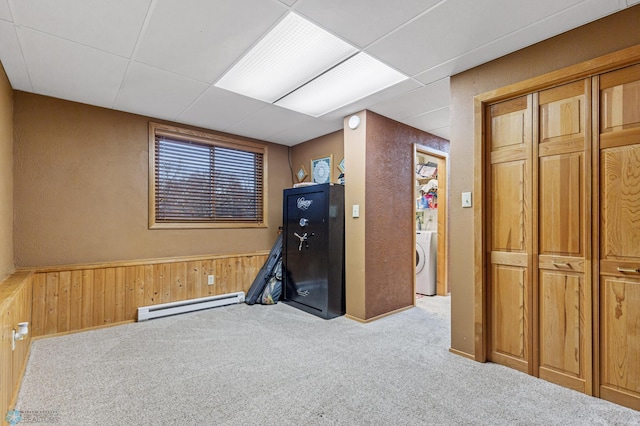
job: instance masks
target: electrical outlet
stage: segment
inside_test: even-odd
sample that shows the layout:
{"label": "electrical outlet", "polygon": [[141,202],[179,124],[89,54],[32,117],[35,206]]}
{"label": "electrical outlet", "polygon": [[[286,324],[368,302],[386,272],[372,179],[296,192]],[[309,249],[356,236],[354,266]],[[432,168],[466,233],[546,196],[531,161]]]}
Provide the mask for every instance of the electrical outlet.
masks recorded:
{"label": "electrical outlet", "polygon": [[359,205],[353,205],[352,208],[352,217],[354,218],[358,218],[360,216],[359,213]]}
{"label": "electrical outlet", "polygon": [[215,281],[215,276],[213,275],[208,275],[208,285],[214,285]]}

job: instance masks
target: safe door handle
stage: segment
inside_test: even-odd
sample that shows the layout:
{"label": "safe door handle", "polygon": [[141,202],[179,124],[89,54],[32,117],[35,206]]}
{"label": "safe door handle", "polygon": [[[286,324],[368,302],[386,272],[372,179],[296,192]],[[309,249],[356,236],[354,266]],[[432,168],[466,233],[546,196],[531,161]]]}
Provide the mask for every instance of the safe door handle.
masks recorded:
{"label": "safe door handle", "polygon": [[293,234],[299,239],[300,243],[299,246],[299,251],[303,250],[302,249],[303,244],[308,238],[308,236],[306,232],[301,236],[296,232]]}
{"label": "safe door handle", "polygon": [[624,273],[640,273],[640,268],[631,268],[617,267],[617,271]]}

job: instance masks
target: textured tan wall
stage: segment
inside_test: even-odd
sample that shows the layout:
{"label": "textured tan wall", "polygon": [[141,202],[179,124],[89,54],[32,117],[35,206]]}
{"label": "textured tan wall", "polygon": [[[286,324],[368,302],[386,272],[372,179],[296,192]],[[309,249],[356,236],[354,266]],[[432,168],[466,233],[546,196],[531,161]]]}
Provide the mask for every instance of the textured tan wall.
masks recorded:
{"label": "textured tan wall", "polygon": [[441,138],[405,125],[367,110],[366,133],[366,172],[365,183],[367,215],[365,237],[366,277],[366,319],[372,318],[399,309],[413,305],[415,296],[413,289],[413,255],[415,251],[413,244],[413,234],[415,230],[415,219],[412,215],[415,197],[414,190],[415,175],[413,167],[414,144],[419,144],[445,152],[449,152],[449,142]]}
{"label": "textured tan wall", "polygon": [[[366,268],[365,255],[365,227],[367,216],[367,209],[365,197],[366,179],[366,139],[367,115],[364,110],[357,114],[360,118],[361,122],[358,128],[350,129],[347,124],[349,117],[344,118],[344,144],[345,166],[345,290],[346,315],[361,320],[366,320],[366,298],[365,275]],[[353,218],[351,214],[353,205],[359,205],[359,218]]]}
{"label": "textured tan wall", "polygon": [[451,111],[450,200],[450,228],[449,279],[452,297],[452,348],[470,354],[474,354],[474,302],[473,209],[462,209],[459,200],[462,192],[473,190],[474,179],[473,162],[474,141],[473,108],[473,96],[547,73],[640,43],[640,6],[636,6],[514,53],[455,76],[451,77]]}
{"label": "textured tan wall", "polygon": [[296,145],[291,148],[291,163],[293,170],[293,183],[299,182],[295,176],[301,165],[303,164],[309,176],[303,182],[312,182],[310,164],[311,159],[325,157],[329,155],[333,155],[332,175],[332,181],[336,182],[340,173],[337,166],[344,156],[344,133],[342,129],[324,136],[310,140],[300,144]]}
{"label": "textured tan wall", "polygon": [[282,220],[281,190],[290,185],[287,146],[268,144],[268,228],[250,229],[170,230],[148,230],[148,124],[150,118],[22,92],[15,92],[14,148],[15,258],[16,266],[22,267],[140,259],[176,256],[243,253],[270,249]]}
{"label": "textured tan wall", "polygon": [[0,281],[13,271],[14,264],[13,239],[13,91],[3,68],[0,63]]}

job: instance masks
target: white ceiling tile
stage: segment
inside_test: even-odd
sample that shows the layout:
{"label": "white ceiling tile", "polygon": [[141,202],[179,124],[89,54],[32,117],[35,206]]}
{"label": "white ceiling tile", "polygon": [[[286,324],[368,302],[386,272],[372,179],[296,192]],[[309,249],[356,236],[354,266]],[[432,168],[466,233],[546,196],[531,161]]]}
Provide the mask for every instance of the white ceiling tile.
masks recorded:
{"label": "white ceiling tile", "polygon": [[121,57],[58,38],[24,28],[18,28],[18,35],[21,42],[27,66],[29,70],[32,84],[35,92],[40,94],[105,107],[112,107],[127,67],[127,60]]}
{"label": "white ceiling tile", "polygon": [[450,114],[449,107],[445,107],[440,109],[432,111],[409,118],[403,120],[403,122],[411,126],[423,129],[435,129],[449,126],[449,116]]}
{"label": "white ceiling tile", "polygon": [[237,0],[218,0],[214,1],[196,0],[180,1],[158,0],[147,28],[139,44],[135,59],[144,63],[205,82],[212,83],[241,56],[285,14],[287,8],[279,2],[274,0],[243,0],[240,7]]}
{"label": "white ceiling tile", "polygon": [[12,15],[9,7],[8,0],[0,0],[0,20],[12,21]]}
{"label": "white ceiling tile", "polygon": [[131,62],[128,68],[123,82],[114,105],[115,109],[167,119],[174,120],[201,94],[209,87],[202,83],[139,63]]}
{"label": "white ceiling tile", "polygon": [[415,79],[425,84],[430,84],[456,74],[456,70],[464,67],[466,65],[460,65],[466,63],[465,59],[474,53],[472,52],[438,65],[414,76]]}
{"label": "white ceiling tile", "polygon": [[402,28],[372,45],[368,50],[382,60],[393,64],[406,74],[413,75],[463,54],[564,9],[584,0],[539,0],[534,2],[521,0],[490,0],[469,2],[468,0],[447,0]]}
{"label": "white ceiling tile", "polygon": [[15,23],[22,26],[37,29],[42,32],[54,35],[112,53],[129,58],[132,53],[147,13],[151,0],[60,0],[52,1],[30,0],[11,0]]}
{"label": "white ceiling tile", "polygon": [[313,121],[312,117],[283,108],[273,105],[267,105],[250,116],[246,119],[224,130],[231,133],[259,139],[264,139],[298,125],[309,123]]}
{"label": "white ceiling tile", "polygon": [[426,71],[415,76],[416,79],[425,83],[443,75],[454,75],[523,48],[564,32],[569,28],[575,28],[614,12],[617,5],[617,0],[587,0],[510,34],[509,36],[498,39],[451,60],[440,64]]}
{"label": "white ceiling tile", "polygon": [[316,119],[290,128],[286,130],[264,139],[270,142],[291,146],[331,133],[343,129],[343,118],[337,118],[332,120]]}
{"label": "white ceiling tile", "polygon": [[393,98],[387,101],[372,105],[369,109],[377,113],[396,120],[401,120],[416,115],[415,111],[422,111],[426,112],[448,106],[450,102],[449,97],[450,90],[449,85],[449,78],[444,78],[440,80],[405,94]]}
{"label": "white ceiling tile", "polygon": [[445,127],[436,129],[421,129],[436,136],[443,138],[443,139],[450,140],[450,127],[449,126]]}
{"label": "white ceiling tile", "polygon": [[333,111],[321,117],[324,119],[329,120],[338,118],[341,119],[350,114],[366,109],[371,105],[390,99],[401,94],[406,93],[421,87],[421,84],[413,79],[408,79],[395,85],[373,94],[367,97]]}
{"label": "white ceiling tile", "polygon": [[3,40],[0,44],[0,59],[11,84],[13,89],[31,92],[33,90],[18,38],[15,28],[13,24],[5,21],[0,21],[0,40]]}
{"label": "white ceiling tile", "polygon": [[400,7],[397,2],[386,0],[299,0],[294,9],[325,28],[333,32],[358,46],[363,47],[373,42],[387,33],[410,20],[415,16],[427,10],[441,0],[403,0]]}
{"label": "white ceiling tile", "polygon": [[[293,145],[341,129],[344,116],[366,109],[448,139],[448,95],[445,83],[450,76],[620,10],[640,0],[419,0],[403,0],[401,4],[383,0],[187,0],[180,2],[165,0],[0,0],[0,58],[13,88],[101,106],[117,108],[215,130],[231,132],[287,145]],[[355,45],[366,45],[366,51],[413,78],[315,119],[213,87],[206,88],[234,63],[290,10],[296,11]],[[131,64],[125,59],[132,52],[141,60]]]}
{"label": "white ceiling tile", "polygon": [[212,86],[205,92],[179,116],[178,121],[205,128],[222,131],[247,117],[257,111],[265,107],[268,104],[246,97]]}

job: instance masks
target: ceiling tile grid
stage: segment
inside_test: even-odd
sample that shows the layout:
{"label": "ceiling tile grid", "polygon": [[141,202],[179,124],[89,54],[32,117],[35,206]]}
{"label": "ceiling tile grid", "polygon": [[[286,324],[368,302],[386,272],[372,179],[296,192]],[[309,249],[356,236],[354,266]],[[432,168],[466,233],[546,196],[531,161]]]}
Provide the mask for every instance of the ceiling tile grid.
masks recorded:
{"label": "ceiling tile grid", "polygon": [[11,22],[13,21],[11,13],[8,2],[7,0],[0,0],[0,20],[5,20]]}
{"label": "ceiling tile grid", "polygon": [[211,86],[179,115],[176,121],[207,128],[224,131],[260,109],[265,108],[266,104],[262,102]]}
{"label": "ceiling tile grid", "polygon": [[14,25],[10,22],[0,20],[0,40],[3,40],[0,44],[0,59],[7,75],[14,89],[23,91],[32,92],[33,89],[19,39]]}
{"label": "ceiling tile grid", "polygon": [[115,109],[129,112],[148,111],[147,115],[163,119],[176,120],[185,109],[210,86],[206,84],[137,62],[130,62],[125,76],[120,87],[117,98],[114,104]]}
{"label": "ceiling tile grid", "polygon": [[140,62],[204,82],[212,84],[250,47],[285,15],[287,8],[277,1],[254,0],[218,0],[214,1],[198,0],[176,1],[158,0],[149,24],[141,38],[135,59]]}
{"label": "ceiling tile grid", "polygon": [[[110,108],[288,145],[293,145],[341,129],[344,116],[366,109],[448,139],[449,76],[463,71],[636,4],[639,0],[406,0],[399,3],[386,0],[187,0],[179,2],[168,0],[0,0],[0,60],[14,89]],[[364,52],[406,75],[408,79],[316,118],[218,88],[213,85],[290,12],[295,12],[355,47],[356,52]]]}
{"label": "ceiling tile grid", "polygon": [[12,13],[15,22],[22,26],[111,53],[127,58],[130,58],[141,28],[152,0],[63,0],[49,1],[27,0],[10,0]]}
{"label": "ceiling tile grid", "polygon": [[110,108],[112,107],[128,64],[125,58],[56,37],[52,37],[40,32],[22,27],[18,27],[18,34],[34,92],[40,94]]}

